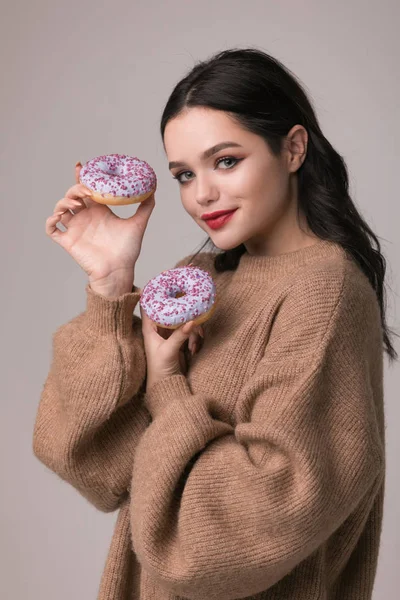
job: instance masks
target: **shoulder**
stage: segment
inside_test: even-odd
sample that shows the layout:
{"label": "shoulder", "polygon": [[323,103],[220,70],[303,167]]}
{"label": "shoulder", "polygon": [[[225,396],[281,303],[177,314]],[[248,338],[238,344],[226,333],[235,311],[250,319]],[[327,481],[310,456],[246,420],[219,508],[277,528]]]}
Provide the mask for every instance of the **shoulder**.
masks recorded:
{"label": "shoulder", "polygon": [[350,339],[358,340],[358,343],[366,345],[371,338],[379,340],[381,328],[380,309],[375,291],[365,275],[354,261],[346,257],[335,257],[307,264],[288,279],[282,289],[276,306],[269,344],[271,352],[276,354],[277,359],[283,356],[303,359],[319,353],[331,343],[344,343]]}
{"label": "shoulder", "polygon": [[296,304],[295,313],[302,309],[310,313],[316,311],[330,315],[343,309],[347,310],[355,304],[358,308],[377,305],[377,295],[367,277],[361,269],[352,259],[345,257],[334,257],[310,263],[305,265],[295,273],[288,277],[283,288],[283,297],[287,306],[291,303]]}

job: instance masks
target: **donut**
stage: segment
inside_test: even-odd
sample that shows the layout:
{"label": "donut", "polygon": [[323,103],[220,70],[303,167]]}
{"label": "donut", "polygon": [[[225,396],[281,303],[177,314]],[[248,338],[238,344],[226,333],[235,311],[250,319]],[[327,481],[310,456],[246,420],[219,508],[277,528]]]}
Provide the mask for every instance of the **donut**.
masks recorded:
{"label": "donut", "polygon": [[140,305],[150,320],[162,327],[169,329],[175,329],[190,321],[200,324],[209,319],[216,307],[216,287],[210,273],[191,264],[164,271],[149,281],[143,289],[139,301]]}
{"label": "donut", "polygon": [[85,163],[80,172],[79,181],[92,191],[90,198],[99,203],[110,205],[124,205],[142,202],[154,192],[157,186],[157,180],[155,172],[148,163],[135,157],[122,154],[110,154],[96,157]]}

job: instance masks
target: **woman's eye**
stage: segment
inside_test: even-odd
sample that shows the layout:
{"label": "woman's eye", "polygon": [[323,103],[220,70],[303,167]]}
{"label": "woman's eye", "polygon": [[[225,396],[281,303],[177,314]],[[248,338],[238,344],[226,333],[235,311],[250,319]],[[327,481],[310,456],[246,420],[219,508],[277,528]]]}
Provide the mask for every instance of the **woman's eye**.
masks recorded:
{"label": "woman's eye", "polygon": [[[223,162],[232,160],[235,161],[236,161],[235,164],[236,164],[237,161],[238,160],[233,157],[224,157],[226,158],[222,158],[217,161],[217,165]],[[228,168],[230,168],[234,165],[231,165],[231,167],[228,166]]]}
{"label": "woman's eye", "polygon": [[[225,170],[230,169],[243,159],[237,159],[233,157],[222,157],[216,161],[216,166],[226,161],[234,161],[234,164],[230,166],[228,165],[227,169],[223,169]],[[184,171],[180,173],[173,177],[173,179],[177,179],[180,184],[184,184],[189,182],[191,180],[182,180],[181,177],[188,174],[193,173],[190,171]]]}
{"label": "woman's eye", "polygon": [[184,175],[185,175],[192,172],[189,171],[185,171],[185,172],[180,173],[177,175],[173,177],[173,179],[177,179],[180,184],[186,183],[189,181],[185,180],[184,181],[180,178]]}

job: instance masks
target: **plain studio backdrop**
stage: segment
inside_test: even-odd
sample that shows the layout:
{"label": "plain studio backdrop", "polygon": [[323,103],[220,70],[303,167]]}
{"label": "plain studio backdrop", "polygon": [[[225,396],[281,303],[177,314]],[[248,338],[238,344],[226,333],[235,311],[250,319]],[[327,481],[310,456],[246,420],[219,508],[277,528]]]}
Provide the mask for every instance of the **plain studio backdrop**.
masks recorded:
{"label": "plain studio backdrop", "polygon": [[[52,332],[85,309],[87,276],[64,249],[45,235],[45,221],[68,188],[74,184],[74,165],[102,154],[126,153],[148,161],[158,174],[156,206],[150,219],[136,271],[135,283],[142,288],[148,280],[197,248],[206,237],[181,206],[178,183],[171,178],[158,129],[161,113],[174,85],[196,62],[226,48],[254,46],[278,58],[302,80],[314,103],[324,133],[348,164],[353,199],[379,238],[388,261],[388,324],[397,328],[400,202],[398,194],[400,122],[399,34],[400,6],[397,0],[273,1],[204,0],[200,2],[161,0],[112,2],[39,0],[10,3],[3,0],[0,17],[1,73],[1,247],[3,259],[2,285],[1,470],[1,598],[43,600],[95,599],[117,515],[101,513],[35,458],[32,451],[32,433],[40,395],[50,365]],[[374,600],[396,598],[400,587],[399,478],[400,368],[390,366],[385,358],[385,398],[387,429],[387,474],[384,521]],[[114,209],[119,216],[134,214],[135,205]]]}

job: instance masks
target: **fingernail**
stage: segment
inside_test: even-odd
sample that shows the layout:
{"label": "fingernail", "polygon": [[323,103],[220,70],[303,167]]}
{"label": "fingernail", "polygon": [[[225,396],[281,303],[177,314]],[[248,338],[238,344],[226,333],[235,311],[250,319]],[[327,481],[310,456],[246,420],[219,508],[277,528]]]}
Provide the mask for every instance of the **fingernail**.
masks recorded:
{"label": "fingernail", "polygon": [[76,163],[75,166],[75,167],[82,166],[81,162],[80,161]]}
{"label": "fingernail", "polygon": [[199,330],[199,334],[204,340],[204,331],[202,327],[200,327]]}

